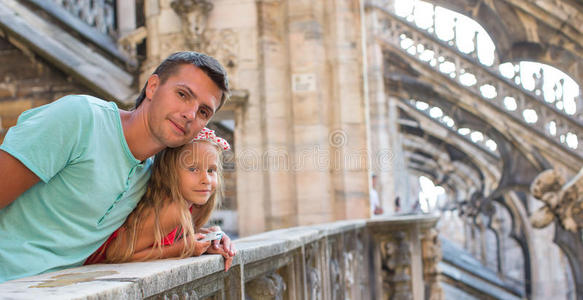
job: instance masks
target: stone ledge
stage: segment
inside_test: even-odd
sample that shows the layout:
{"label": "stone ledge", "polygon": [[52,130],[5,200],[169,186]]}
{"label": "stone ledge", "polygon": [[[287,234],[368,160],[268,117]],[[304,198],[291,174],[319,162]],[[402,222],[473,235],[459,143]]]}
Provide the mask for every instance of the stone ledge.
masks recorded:
{"label": "stone ledge", "polygon": [[[2,298],[13,299],[112,299],[138,299],[161,295],[179,289],[185,285],[201,286],[213,284],[224,291],[233,287],[224,287],[225,282],[240,282],[235,293],[244,293],[244,289],[240,291],[241,285],[254,278],[243,278],[248,274],[263,273],[268,269],[279,268],[278,265],[287,264],[294,256],[303,255],[305,246],[315,242],[338,238],[340,234],[354,236],[355,231],[366,230],[368,225],[380,226],[384,223],[386,227],[401,226],[408,222],[410,229],[416,228],[412,223],[424,227],[427,222],[434,223],[437,218],[424,216],[399,216],[395,217],[366,220],[341,221],[332,223],[298,227],[271,231],[236,240],[238,252],[230,271],[225,273],[223,259],[218,255],[205,255],[198,257],[179,259],[169,259],[146,262],[119,264],[102,264],[78,267],[6,282],[0,284],[0,294]],[[258,271],[249,273],[247,269],[259,266]]]}
{"label": "stone ledge", "polygon": [[[78,267],[21,279],[10,281],[0,284],[0,293],[3,298],[16,299],[42,299],[105,298],[128,299],[142,298],[152,296],[185,283],[217,273],[223,272],[224,266],[222,257],[218,255],[202,255],[204,256],[182,259],[169,259],[146,262],[119,264],[102,264]],[[247,264],[285,253],[328,235],[332,235],[345,231],[364,227],[367,221],[359,220],[357,221],[347,221],[271,231],[236,240],[238,253],[233,262],[233,268],[243,263]]]}

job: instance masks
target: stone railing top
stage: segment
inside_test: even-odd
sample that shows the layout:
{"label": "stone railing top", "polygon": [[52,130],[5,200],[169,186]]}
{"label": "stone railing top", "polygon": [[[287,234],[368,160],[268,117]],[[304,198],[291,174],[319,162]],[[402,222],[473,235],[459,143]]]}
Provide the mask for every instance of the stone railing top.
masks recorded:
{"label": "stone railing top", "polygon": [[[6,282],[0,284],[0,296],[12,299],[72,299],[99,298],[132,299],[149,297],[184,284],[223,271],[223,258],[218,255],[204,255],[199,257],[119,264],[101,264],[78,267]],[[374,232],[383,229],[395,229],[404,228],[408,229],[432,227],[439,217],[428,215],[400,215],[366,220],[353,220],[276,230],[239,239],[235,241],[238,251],[233,262],[232,270],[237,266],[241,266],[295,250],[303,246],[326,237],[369,227]]]}

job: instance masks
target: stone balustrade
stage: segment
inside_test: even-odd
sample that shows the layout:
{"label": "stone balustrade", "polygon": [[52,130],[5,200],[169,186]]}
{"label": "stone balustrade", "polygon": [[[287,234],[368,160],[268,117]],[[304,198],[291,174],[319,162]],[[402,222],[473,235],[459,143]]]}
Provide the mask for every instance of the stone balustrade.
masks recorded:
{"label": "stone balustrade", "polygon": [[84,266],[7,282],[0,284],[0,296],[12,299],[134,299],[139,298],[168,299],[423,299],[430,294],[432,299],[443,299],[439,282],[439,273],[437,267],[441,259],[440,245],[434,228],[438,217],[426,215],[404,215],[377,219],[347,221],[277,230],[247,237],[236,241],[238,251],[232,267],[228,272],[224,272],[223,259],[217,255],[205,255],[193,258],[160,260],[151,262]]}

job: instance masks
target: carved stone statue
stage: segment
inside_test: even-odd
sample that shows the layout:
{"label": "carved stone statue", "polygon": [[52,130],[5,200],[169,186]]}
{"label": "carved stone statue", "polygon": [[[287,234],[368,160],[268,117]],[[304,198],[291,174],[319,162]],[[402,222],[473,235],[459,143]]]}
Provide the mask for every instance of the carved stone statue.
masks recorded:
{"label": "carved stone statue", "polygon": [[536,177],[531,185],[531,194],[537,199],[543,202],[545,205],[532,214],[530,218],[532,225],[537,228],[544,228],[556,218],[565,229],[574,232],[583,227],[583,200],[581,199],[583,188],[583,168],[571,181],[565,184],[565,178],[556,170],[547,170],[541,173]]}

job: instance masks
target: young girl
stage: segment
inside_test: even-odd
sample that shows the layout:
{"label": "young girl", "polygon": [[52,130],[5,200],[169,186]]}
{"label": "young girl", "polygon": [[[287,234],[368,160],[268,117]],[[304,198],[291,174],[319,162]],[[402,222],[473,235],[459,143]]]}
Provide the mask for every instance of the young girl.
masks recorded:
{"label": "young girl", "polygon": [[234,252],[227,244],[222,247],[210,247],[211,241],[198,241],[204,236],[201,232],[209,232],[201,228],[208,220],[212,212],[219,203],[221,189],[222,151],[230,149],[229,144],[223,139],[216,137],[213,130],[204,128],[192,142],[177,148],[167,148],[156,155],[151,176],[146,193],[122,226],[112,234],[108,240],[92,255],[88,258],[85,264],[105,263],[115,263],[150,260],[164,258],[197,256],[204,253],[221,254],[226,259],[225,266],[226,271],[230,266]]}

